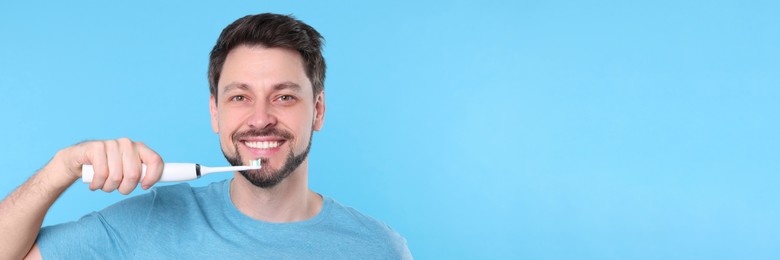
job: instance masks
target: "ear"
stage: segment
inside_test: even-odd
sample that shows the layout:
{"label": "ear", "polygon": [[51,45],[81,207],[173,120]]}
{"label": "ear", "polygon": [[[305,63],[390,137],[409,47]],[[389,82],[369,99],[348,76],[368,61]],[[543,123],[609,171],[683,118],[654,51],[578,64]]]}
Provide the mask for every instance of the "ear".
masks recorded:
{"label": "ear", "polygon": [[325,94],[323,90],[317,97],[315,101],[315,113],[314,117],[313,130],[318,131],[322,128],[324,121],[324,116],[326,107],[325,104]]}
{"label": "ear", "polygon": [[211,119],[212,129],[215,133],[219,133],[218,113],[216,101],[214,95],[210,95],[210,111]]}

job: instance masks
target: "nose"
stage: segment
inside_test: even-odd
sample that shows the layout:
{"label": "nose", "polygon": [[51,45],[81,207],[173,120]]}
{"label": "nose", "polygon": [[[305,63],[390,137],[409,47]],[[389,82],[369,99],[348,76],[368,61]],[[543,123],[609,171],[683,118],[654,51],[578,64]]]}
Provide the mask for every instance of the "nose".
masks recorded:
{"label": "nose", "polygon": [[252,113],[250,117],[247,121],[248,126],[251,128],[255,128],[262,129],[273,126],[277,123],[277,119],[272,110],[266,102],[257,102],[254,107]]}

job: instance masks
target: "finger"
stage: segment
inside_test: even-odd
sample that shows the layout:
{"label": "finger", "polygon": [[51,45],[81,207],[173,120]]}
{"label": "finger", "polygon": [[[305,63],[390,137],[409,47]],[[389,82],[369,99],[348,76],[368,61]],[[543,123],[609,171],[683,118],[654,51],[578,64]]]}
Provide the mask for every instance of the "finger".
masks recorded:
{"label": "finger", "polygon": [[107,140],[109,141],[104,141],[106,146],[106,153],[108,165],[109,173],[105,183],[101,189],[106,192],[110,192],[116,189],[121,181],[123,177],[123,164],[121,156],[121,152],[119,150],[119,146],[116,140]]}
{"label": "finger", "polygon": [[89,186],[90,190],[96,190],[102,188],[107,178],[109,173],[107,161],[105,144],[102,142],[92,142],[85,145],[87,160],[93,167],[94,172],[92,181]]}
{"label": "finger", "polygon": [[138,142],[136,146],[138,153],[143,164],[147,167],[145,176],[143,177],[142,184],[142,189],[146,190],[160,180],[162,172],[164,167],[164,163],[160,155],[142,143]]}
{"label": "finger", "polygon": [[123,165],[123,177],[119,185],[118,190],[120,193],[126,195],[130,193],[137,187],[138,183],[141,178],[142,168],[138,152],[133,142],[130,139],[122,138],[117,140],[121,154]]}

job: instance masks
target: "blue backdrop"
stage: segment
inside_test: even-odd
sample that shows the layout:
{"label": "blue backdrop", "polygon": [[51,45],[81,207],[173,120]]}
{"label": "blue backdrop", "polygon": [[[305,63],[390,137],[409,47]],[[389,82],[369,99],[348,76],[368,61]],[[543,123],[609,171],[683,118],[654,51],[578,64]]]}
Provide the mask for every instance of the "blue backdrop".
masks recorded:
{"label": "blue backdrop", "polygon": [[[323,131],[315,134],[310,160],[311,188],[386,222],[406,237],[414,256],[421,259],[780,259],[780,122],[780,4],[776,1],[382,1],[287,2],[252,1],[0,1],[0,109],[3,113],[0,192],[6,195],[47,162],[57,150],[83,140],[127,137],[147,143],[170,162],[195,162],[216,166],[226,164],[209,123],[206,71],[208,54],[222,28],[243,15],[262,12],[291,13],[318,29],[327,39],[325,54],[329,68],[326,82],[327,112]],[[116,193],[90,192],[84,184],[75,183],[52,208],[43,223],[47,225],[73,220],[125,197]],[[192,183],[197,187],[229,176],[213,175]]]}

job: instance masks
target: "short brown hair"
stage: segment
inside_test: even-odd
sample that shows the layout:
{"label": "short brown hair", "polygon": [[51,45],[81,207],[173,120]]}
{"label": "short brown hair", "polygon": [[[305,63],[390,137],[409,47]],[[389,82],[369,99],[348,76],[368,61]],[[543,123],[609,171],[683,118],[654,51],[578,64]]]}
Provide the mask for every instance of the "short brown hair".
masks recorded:
{"label": "short brown hair", "polygon": [[211,95],[217,97],[217,86],[225,60],[229,52],[236,47],[243,45],[259,45],[270,48],[279,47],[290,49],[299,52],[303,59],[305,72],[312,84],[314,97],[324,90],[324,85],[326,65],[321,50],[324,39],[315,29],[290,15],[283,15],[268,13],[253,15],[248,15],[237,20],[224,28],[210,54],[208,73],[208,77]]}

